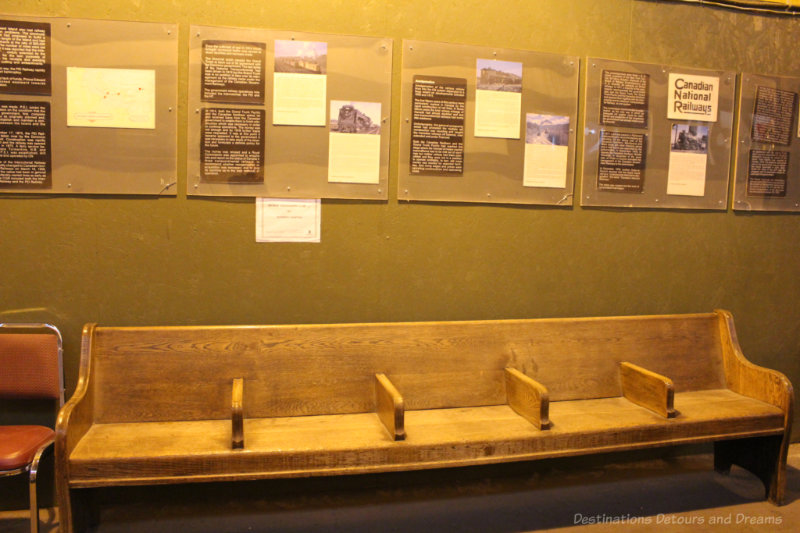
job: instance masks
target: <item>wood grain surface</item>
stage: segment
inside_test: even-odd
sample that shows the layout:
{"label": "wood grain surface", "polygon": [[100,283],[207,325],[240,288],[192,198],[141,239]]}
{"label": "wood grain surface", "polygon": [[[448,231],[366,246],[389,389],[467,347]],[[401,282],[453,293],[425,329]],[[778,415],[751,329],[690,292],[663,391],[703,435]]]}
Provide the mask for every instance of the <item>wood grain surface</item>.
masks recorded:
{"label": "wood grain surface", "polygon": [[167,482],[343,474],[470,465],[536,458],[565,456],[714,440],[720,438],[773,435],[782,433],[783,413],[774,406],[721,389],[676,394],[676,401],[682,416],[668,420],[620,397],[550,403],[552,428],[541,432],[507,406],[495,406],[405,411],[406,440],[395,441],[374,413],[245,419],[246,452],[231,451],[227,421],[215,421],[103,424],[94,425],[71,456],[71,487]]}
{"label": "wood grain surface", "polygon": [[404,440],[406,436],[404,426],[405,405],[402,397],[398,391],[387,377],[383,374],[376,374],[376,405],[378,417],[394,440]]}
{"label": "wood grain surface", "polygon": [[[793,399],[792,386],[782,374],[750,364],[742,355],[729,312],[633,317],[291,326],[245,326],[124,328],[85,326],[78,387],[59,415],[57,426],[57,489],[64,531],[70,533],[80,510],[80,488],[105,486],[347,474],[461,466],[627,450],[686,443],[715,442],[720,452],[715,464],[723,472],[732,462],[752,469],[765,482],[772,502],[782,502]],[[764,459],[750,461],[751,450],[761,450]]]}
{"label": "wood grain surface", "polygon": [[549,411],[549,394],[546,388],[531,378],[512,368],[505,368],[506,378],[507,401],[510,407],[517,413],[533,424],[537,429],[546,430],[550,428]]}
{"label": "wood grain surface", "polygon": [[677,413],[674,407],[674,385],[671,379],[628,362],[622,362],[620,366],[620,377],[623,396],[634,403],[646,408],[667,418],[675,417]]}
{"label": "wood grain surface", "polygon": [[[768,498],[775,503],[782,504],[785,498],[786,472],[786,463],[791,434],[794,400],[792,384],[782,373],[755,365],[746,359],[740,348],[731,313],[724,310],[717,310],[719,332],[723,355],[726,383],[731,390],[748,397],[759,399],[781,409],[784,414],[784,430],[773,470],[769,476],[768,487]],[[750,461],[746,456],[753,450],[741,449],[738,454],[745,456],[736,461],[740,466]]]}
{"label": "wood grain surface", "polygon": [[547,387],[551,401],[619,396],[618,366],[623,360],[671,377],[677,391],[721,388],[725,383],[716,314],[651,317],[455,322],[290,326],[134,328],[98,328],[95,334],[93,367],[96,401],[93,420],[101,423],[151,421],[221,419],[229,417],[227,396],[232,378],[246,376],[248,384],[244,399],[250,417],[296,416],[369,412],[374,405],[373,382],[376,373],[386,374],[403,394],[407,410],[506,404],[505,367],[513,367]]}

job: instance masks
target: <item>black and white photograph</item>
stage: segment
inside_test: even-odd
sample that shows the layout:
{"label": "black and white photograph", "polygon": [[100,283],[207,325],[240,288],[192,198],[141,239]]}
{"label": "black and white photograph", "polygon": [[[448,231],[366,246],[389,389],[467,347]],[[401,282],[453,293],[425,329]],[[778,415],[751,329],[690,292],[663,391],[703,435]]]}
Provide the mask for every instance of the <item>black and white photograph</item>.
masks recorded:
{"label": "black and white photograph", "polygon": [[676,152],[682,152],[700,154],[707,154],[708,150],[708,126],[681,124],[674,124],[672,128],[671,139],[671,151]]}
{"label": "black and white photograph", "polygon": [[311,74],[327,74],[327,42],[307,41],[275,40],[275,52],[274,71],[280,73]]}
{"label": "black and white photograph", "polygon": [[332,100],[330,106],[330,132],[337,133],[380,134],[381,130],[380,121],[380,108],[381,106],[379,102],[367,102],[345,101]]}
{"label": "black and white photograph", "polygon": [[493,91],[522,93],[522,63],[497,60],[477,59],[477,89]]}

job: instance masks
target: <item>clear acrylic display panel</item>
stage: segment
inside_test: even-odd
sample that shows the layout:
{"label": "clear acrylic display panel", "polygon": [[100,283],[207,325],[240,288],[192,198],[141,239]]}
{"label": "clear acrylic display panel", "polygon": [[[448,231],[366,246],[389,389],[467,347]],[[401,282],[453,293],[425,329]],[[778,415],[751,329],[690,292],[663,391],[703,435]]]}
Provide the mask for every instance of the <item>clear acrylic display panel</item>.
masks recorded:
{"label": "clear acrylic display panel", "polygon": [[[752,141],[753,114],[757,87],[764,86],[800,94],[800,78],[795,78],[742,74],[739,106],[738,127],[738,149],[735,161],[734,201],[733,206],[734,210],[756,211],[779,211],[796,212],[800,211],[800,142],[798,128],[798,110],[794,110],[790,146],[768,144]],[[773,146],[778,149],[790,151],[786,197],[761,197],[747,196],[746,188],[749,163],[749,153],[752,148],[770,150]]]}
{"label": "clear acrylic display panel", "polygon": [[[577,117],[579,58],[528,51],[420,41],[406,40],[403,43],[401,128],[398,193],[399,200],[556,205],[572,205]],[[464,176],[411,175],[410,170],[411,122],[413,79],[415,75],[441,76],[467,79],[467,96],[464,147]],[[476,59],[495,59],[523,63],[522,116],[522,132],[520,140],[474,137],[476,76]],[[525,113],[535,113],[569,116],[570,125],[566,187],[561,188],[524,187],[523,180],[525,145]]]}
{"label": "clear acrylic display panel", "polygon": [[[177,174],[177,80],[178,40],[177,24],[170,24],[36,17],[14,17],[2,15],[2,19],[50,23],[51,27],[52,96],[0,95],[0,100],[51,102],[51,122],[52,188],[0,188],[1,193],[175,195]],[[156,86],[155,129],[134,129],[67,126],[66,93],[66,67],[137,69],[155,70]]]}
{"label": "clear acrylic display panel", "polygon": [[[209,196],[358,199],[387,200],[390,131],[392,39],[255,29],[202,26],[190,26],[189,111],[187,165],[188,169],[187,194]],[[327,102],[334,100],[381,102],[380,176],[378,184],[328,183],[328,160],[329,126],[276,126],[272,124],[272,79],[275,40],[318,41],[328,42],[327,81]],[[216,107],[266,110],[265,125],[264,181],[257,183],[214,183],[200,181],[201,109],[205,107]],[[233,104],[201,102],[202,43],[207,40],[215,40],[265,43],[265,84],[264,105]]]}
{"label": "clear acrylic display panel", "polygon": [[[727,205],[736,73],[731,71],[720,71],[591,58],[587,58],[583,174],[581,193],[581,206],[726,210]],[[639,193],[607,191],[601,191],[597,188],[600,138],[600,132],[605,128],[623,132],[647,134],[646,164],[643,191]],[[709,138],[707,159],[705,191],[703,196],[667,195],[671,126],[675,124],[709,125]],[[604,126],[600,124],[600,107],[603,70],[610,70],[649,74],[648,128],[644,129]],[[670,72],[694,75],[720,77],[720,86],[717,122],[688,121],[667,119],[668,92],[668,80]]]}

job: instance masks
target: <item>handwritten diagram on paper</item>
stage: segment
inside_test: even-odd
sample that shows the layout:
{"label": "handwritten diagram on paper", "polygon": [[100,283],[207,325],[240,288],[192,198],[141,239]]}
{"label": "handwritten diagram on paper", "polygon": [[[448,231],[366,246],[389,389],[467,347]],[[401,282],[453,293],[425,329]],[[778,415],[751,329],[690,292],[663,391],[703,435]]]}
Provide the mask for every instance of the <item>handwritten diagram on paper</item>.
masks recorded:
{"label": "handwritten diagram on paper", "polygon": [[88,127],[155,129],[155,70],[145,69],[123,69],[67,67],[67,126]]}

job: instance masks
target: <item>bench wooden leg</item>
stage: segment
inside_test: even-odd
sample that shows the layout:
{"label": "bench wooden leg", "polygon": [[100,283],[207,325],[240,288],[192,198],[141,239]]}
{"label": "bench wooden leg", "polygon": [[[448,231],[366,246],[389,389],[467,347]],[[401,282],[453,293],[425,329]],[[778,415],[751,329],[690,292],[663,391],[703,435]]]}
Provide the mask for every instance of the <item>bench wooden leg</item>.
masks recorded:
{"label": "bench wooden leg", "polygon": [[765,486],[766,498],[775,505],[782,505],[784,499],[787,450],[783,443],[784,436],[758,437],[714,442],[714,467],[717,472],[724,474],[728,474],[732,465],[737,465],[751,472],[759,478]]}
{"label": "bench wooden leg", "polygon": [[98,518],[95,511],[96,507],[92,503],[92,490],[83,490],[69,489],[66,494],[59,494],[59,524],[61,533],[78,533],[84,531],[98,523]]}

